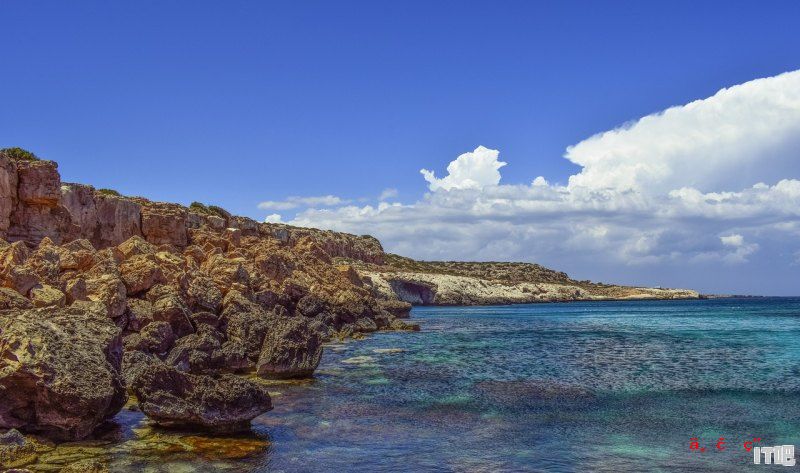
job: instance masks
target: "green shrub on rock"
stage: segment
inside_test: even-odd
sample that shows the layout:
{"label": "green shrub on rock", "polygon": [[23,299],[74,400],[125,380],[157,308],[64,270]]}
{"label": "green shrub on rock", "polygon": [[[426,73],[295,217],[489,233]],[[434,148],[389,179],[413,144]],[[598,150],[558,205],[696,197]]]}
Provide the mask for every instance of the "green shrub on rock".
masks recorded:
{"label": "green shrub on rock", "polygon": [[34,153],[18,147],[12,147],[8,148],[4,148],[0,149],[0,155],[5,156],[10,159],[14,160],[23,161],[38,161],[39,159]]}
{"label": "green shrub on rock", "polygon": [[102,189],[97,189],[97,192],[103,195],[108,196],[113,196],[120,197],[121,195],[119,192],[113,189],[105,188],[100,188]]}

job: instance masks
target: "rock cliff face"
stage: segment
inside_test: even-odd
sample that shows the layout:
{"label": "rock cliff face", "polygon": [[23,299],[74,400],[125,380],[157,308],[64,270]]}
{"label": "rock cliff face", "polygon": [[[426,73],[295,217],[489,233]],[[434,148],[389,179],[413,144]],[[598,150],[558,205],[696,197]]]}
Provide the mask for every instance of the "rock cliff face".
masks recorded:
{"label": "rock cliff face", "polygon": [[119,411],[127,397],[125,385],[135,393],[144,413],[160,424],[196,426],[223,431],[247,427],[250,419],[272,408],[267,390],[237,374],[250,373],[265,378],[310,377],[320,361],[324,339],[377,330],[412,330],[418,328],[397,318],[407,316],[411,304],[377,299],[350,267],[333,264],[336,257],[368,264],[383,264],[384,252],[375,238],[262,223],[198,204],[189,207],[122,196],[86,185],[61,183],[56,162],[13,158],[0,152],[0,427],[44,434],[59,440],[81,439]]}

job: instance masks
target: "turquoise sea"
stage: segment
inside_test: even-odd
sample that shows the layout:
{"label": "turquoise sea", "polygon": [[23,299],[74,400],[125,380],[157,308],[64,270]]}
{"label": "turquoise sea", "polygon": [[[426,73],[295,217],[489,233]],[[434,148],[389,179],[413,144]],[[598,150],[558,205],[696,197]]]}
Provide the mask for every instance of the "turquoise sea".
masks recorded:
{"label": "turquoise sea", "polygon": [[[357,472],[489,472],[755,471],[771,467],[752,465],[752,454],[745,450],[744,441],[760,438],[756,445],[800,444],[800,298],[761,298],[688,301],[567,303],[484,307],[417,307],[411,317],[423,327],[420,333],[377,333],[360,340],[329,344],[314,381],[273,385],[275,410],[253,421],[253,433],[240,441],[269,441],[269,446],[234,460],[207,454],[202,457],[182,454],[136,457],[130,449],[113,457],[119,470],[194,471]],[[128,437],[143,421],[140,413],[125,411],[117,417]],[[691,438],[695,438],[706,451],[690,450]]]}
{"label": "turquoise sea", "polygon": [[[459,472],[534,471],[576,472],[669,471],[759,471],[744,447],[744,441],[761,438],[760,445],[800,444],[800,299],[718,299],[695,301],[570,303],[488,307],[414,308],[413,317],[424,329],[414,334],[384,333],[327,350],[320,374],[312,384],[284,389],[274,412],[261,418],[258,424],[274,441],[258,468],[280,471],[451,471]],[[691,437],[697,437],[705,452],[689,450]],[[720,436],[725,438],[724,451],[716,448]]]}

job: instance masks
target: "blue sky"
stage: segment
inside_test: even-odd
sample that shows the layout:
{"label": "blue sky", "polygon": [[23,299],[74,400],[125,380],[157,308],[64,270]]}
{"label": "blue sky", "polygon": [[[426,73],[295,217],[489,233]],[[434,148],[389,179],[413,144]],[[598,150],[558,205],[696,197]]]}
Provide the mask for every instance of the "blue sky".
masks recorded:
{"label": "blue sky", "polygon": [[[501,152],[503,184],[528,185],[537,175],[564,186],[582,167],[563,157],[566,149],[594,135],[655,112],[714,95],[720,89],[799,68],[798,2],[280,2],[65,2],[7,1],[0,4],[0,51],[4,71],[0,76],[0,145],[21,146],[60,163],[63,180],[89,183],[155,199],[185,203],[200,200],[221,205],[236,213],[262,219],[274,211],[257,207],[260,201],[283,201],[290,196],[336,196],[355,205],[374,205],[385,188],[397,189],[397,202],[414,206],[430,189],[418,172],[425,167],[442,177],[449,162],[480,145]],[[714,241],[728,248],[759,245],[740,262],[700,262],[693,277],[680,272],[685,260],[645,260],[568,258],[569,249],[535,245],[496,249],[485,241],[426,253],[410,235],[393,235],[363,220],[340,229],[378,233],[391,249],[429,258],[518,259],[544,262],[582,277],[643,284],[688,285],[714,291],[766,292],[791,293],[793,287],[785,278],[798,276],[793,235],[758,243],[741,227],[714,227]],[[800,178],[796,158],[774,167],[787,178]],[[308,214],[302,222],[335,228],[342,218],[324,219]],[[760,283],[732,274],[731,266],[760,276]],[[472,238],[467,230],[452,237],[418,235],[443,241]],[[719,238],[742,235],[741,245],[726,244]],[[284,220],[291,220],[303,207],[280,212]],[[699,189],[705,191],[741,191],[741,187]],[[685,259],[717,250],[703,247]],[[776,262],[782,262],[778,274],[769,275]],[[762,176],[772,186],[780,176]]]}

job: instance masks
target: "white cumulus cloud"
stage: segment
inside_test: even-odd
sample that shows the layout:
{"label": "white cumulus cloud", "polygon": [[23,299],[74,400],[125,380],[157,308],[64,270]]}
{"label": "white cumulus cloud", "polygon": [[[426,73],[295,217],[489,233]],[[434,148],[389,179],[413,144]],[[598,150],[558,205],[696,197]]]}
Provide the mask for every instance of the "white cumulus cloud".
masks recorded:
{"label": "white cumulus cloud", "polygon": [[[296,215],[290,223],[378,236],[389,251],[426,259],[516,260],[535,261],[598,278],[605,274],[629,274],[650,279],[656,267],[666,275],[664,268],[675,267],[675,284],[707,283],[727,278],[736,273],[722,267],[771,260],[788,267],[800,245],[800,70],[727,88],[708,98],[672,108],[589,138],[567,148],[565,157],[583,168],[569,178],[567,185],[553,185],[541,175],[526,184],[501,184],[500,151],[481,146],[452,160],[443,178],[426,169],[421,170],[430,191],[412,204],[346,205],[324,209],[310,207]],[[705,269],[686,271],[686,264]],[[788,288],[787,278],[774,278]]]}
{"label": "white cumulus cloud", "polygon": [[625,126],[596,135],[568,148],[565,157],[583,168],[580,173],[570,177],[568,185],[603,189],[634,190],[650,193],[665,192],[682,187],[692,187],[705,192],[736,189],[760,182],[773,182],[798,169],[798,154],[800,150],[800,70],[769,78],[755,80],[719,91],[711,97],[647,116]]}
{"label": "white cumulus cloud", "polygon": [[441,189],[447,190],[458,189],[479,189],[484,187],[498,184],[501,177],[499,169],[507,164],[498,160],[499,151],[490,149],[479,145],[474,151],[461,154],[447,166],[448,175],[443,178],[436,178],[434,172],[424,169],[420,171],[429,185],[430,190],[435,191]]}

